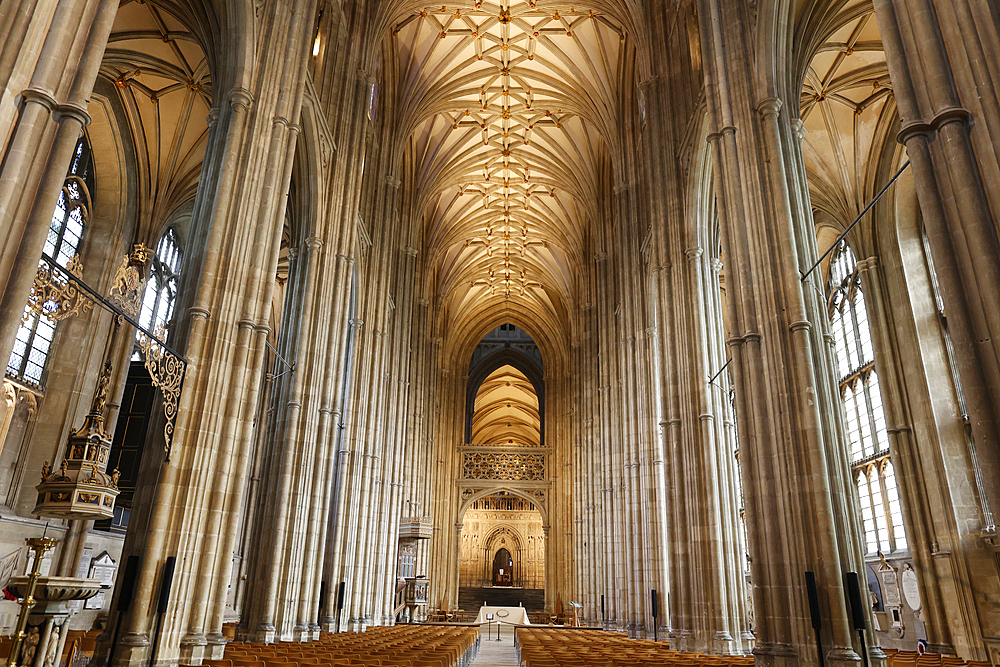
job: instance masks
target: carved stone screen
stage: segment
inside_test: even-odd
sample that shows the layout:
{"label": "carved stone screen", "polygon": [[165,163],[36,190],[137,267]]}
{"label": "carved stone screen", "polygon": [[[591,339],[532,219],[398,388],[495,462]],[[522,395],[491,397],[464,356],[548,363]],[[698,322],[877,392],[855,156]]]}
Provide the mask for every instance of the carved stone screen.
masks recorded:
{"label": "carved stone screen", "polygon": [[466,451],[463,455],[463,477],[467,479],[486,480],[545,481],[545,454],[537,454],[473,452]]}

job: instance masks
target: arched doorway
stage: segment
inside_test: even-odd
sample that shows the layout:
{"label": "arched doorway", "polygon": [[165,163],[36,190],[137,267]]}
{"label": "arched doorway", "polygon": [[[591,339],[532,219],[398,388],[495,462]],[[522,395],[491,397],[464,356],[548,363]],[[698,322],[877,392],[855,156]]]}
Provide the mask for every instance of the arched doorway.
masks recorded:
{"label": "arched doorway", "polygon": [[544,606],[546,579],[546,539],[544,514],[531,500],[508,489],[500,489],[472,499],[462,514],[462,526],[459,562],[459,600],[461,609],[475,609],[485,601],[502,606],[515,606],[521,604],[530,610],[541,610]]}
{"label": "arched doorway", "polygon": [[485,601],[498,606],[522,606],[542,610],[545,598],[547,545],[545,503],[548,492],[548,451],[544,442],[544,368],[539,350],[528,333],[507,323],[486,334],[471,357],[467,387],[465,444],[459,446],[461,478],[457,480],[463,502],[456,520],[462,525],[459,549],[459,608],[475,608]]}
{"label": "arched doorway", "polygon": [[505,548],[501,548],[497,550],[493,559],[492,576],[491,580],[493,586],[513,586],[514,581],[513,572],[514,562],[511,553]]}

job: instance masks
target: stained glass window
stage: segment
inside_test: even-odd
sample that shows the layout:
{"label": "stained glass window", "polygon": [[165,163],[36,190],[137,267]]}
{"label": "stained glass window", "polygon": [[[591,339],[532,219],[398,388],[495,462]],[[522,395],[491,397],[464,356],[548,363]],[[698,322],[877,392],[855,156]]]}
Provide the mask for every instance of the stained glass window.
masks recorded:
{"label": "stained glass window", "polygon": [[[86,223],[90,213],[90,194],[93,190],[91,152],[89,143],[84,135],[77,143],[66,180],[61,191],[51,218],[49,230],[43,251],[61,266],[66,267],[70,260],[77,255]],[[6,369],[6,375],[26,385],[38,388],[42,388],[47,363],[56,325],[45,317],[39,317],[26,306],[22,322],[17,332],[11,354]]]}

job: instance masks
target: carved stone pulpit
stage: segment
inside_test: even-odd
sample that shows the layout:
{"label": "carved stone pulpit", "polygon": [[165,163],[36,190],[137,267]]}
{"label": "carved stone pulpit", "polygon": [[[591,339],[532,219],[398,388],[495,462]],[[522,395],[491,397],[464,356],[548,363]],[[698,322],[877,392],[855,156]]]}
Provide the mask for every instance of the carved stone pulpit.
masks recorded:
{"label": "carved stone pulpit", "polygon": [[412,621],[416,616],[418,608],[426,608],[427,604],[427,594],[429,583],[429,579],[423,578],[410,577],[405,579],[406,583],[406,587],[404,593],[404,599],[406,606],[406,616]]}

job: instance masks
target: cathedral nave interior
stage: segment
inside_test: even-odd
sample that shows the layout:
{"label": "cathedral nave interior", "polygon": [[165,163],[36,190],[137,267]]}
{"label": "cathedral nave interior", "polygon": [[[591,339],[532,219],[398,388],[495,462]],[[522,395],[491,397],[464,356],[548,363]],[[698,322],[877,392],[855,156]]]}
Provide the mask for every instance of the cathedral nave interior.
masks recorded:
{"label": "cathedral nave interior", "polygon": [[[436,5],[404,0],[0,0],[0,355],[7,359],[0,413],[0,653],[19,666],[194,665],[237,659],[331,665],[341,653],[403,661],[393,648],[408,642],[433,665],[500,664],[478,628],[483,619],[528,666],[626,656],[680,666],[983,667],[1000,664],[1000,148],[1000,7],[989,0],[465,0]],[[576,655],[558,652],[564,637],[582,637]]]}

